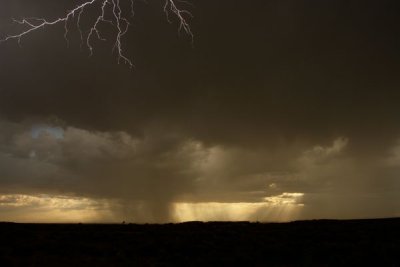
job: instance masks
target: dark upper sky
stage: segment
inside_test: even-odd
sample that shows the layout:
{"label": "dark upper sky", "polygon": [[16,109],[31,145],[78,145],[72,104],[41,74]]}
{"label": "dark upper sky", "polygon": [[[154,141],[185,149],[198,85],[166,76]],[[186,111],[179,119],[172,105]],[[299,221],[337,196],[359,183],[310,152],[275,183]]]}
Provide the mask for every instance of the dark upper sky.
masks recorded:
{"label": "dark upper sky", "polygon": [[[123,64],[117,65],[111,41],[115,36],[110,25],[101,28],[109,42],[94,41],[94,55],[90,57],[84,45],[81,50],[77,31],[71,25],[68,49],[63,38],[63,25],[48,27],[22,38],[20,48],[15,40],[3,43],[0,47],[0,168],[0,187],[3,193],[46,194],[62,194],[96,198],[119,199],[130,208],[138,201],[145,203],[146,220],[167,220],[170,203],[177,201],[206,202],[260,202],[263,198],[288,192],[304,193],[302,218],[399,216],[400,170],[400,94],[399,90],[400,34],[399,21],[400,5],[397,1],[291,0],[235,1],[229,0],[197,1],[187,8],[195,15],[190,24],[195,36],[193,46],[188,35],[177,33],[177,24],[168,24],[162,9],[162,1],[135,2],[135,17],[123,43],[124,52],[135,64],[135,70]],[[12,18],[33,17],[57,18],[81,1],[51,1],[3,0],[0,9],[0,36],[19,32],[22,28],[12,23]],[[97,13],[97,9],[88,9],[82,25],[88,25]],[[33,137],[30,133],[34,127],[43,127],[43,134]],[[342,203],[349,203],[345,208],[337,209]],[[53,131],[63,131],[60,138]]]}

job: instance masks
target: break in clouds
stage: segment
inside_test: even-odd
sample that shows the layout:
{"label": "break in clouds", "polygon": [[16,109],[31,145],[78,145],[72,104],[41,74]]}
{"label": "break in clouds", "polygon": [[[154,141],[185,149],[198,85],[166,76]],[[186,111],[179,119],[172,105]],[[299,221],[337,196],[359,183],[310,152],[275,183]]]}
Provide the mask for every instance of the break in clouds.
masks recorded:
{"label": "break in clouds", "polygon": [[[223,0],[216,3],[196,2],[192,26],[195,37],[194,47],[176,34],[176,29],[167,23],[162,12],[153,12],[159,7],[152,3],[138,3],[136,15],[124,43],[127,56],[132,56],[136,67],[134,71],[117,64],[106,43],[98,43],[91,58],[79,52],[79,44],[71,35],[70,48],[65,47],[62,27],[44,30],[34,36],[21,40],[22,48],[15,43],[3,43],[0,47],[0,220],[38,221],[47,219],[55,221],[111,221],[158,222],[192,220],[248,220],[273,221],[320,218],[356,218],[400,216],[400,169],[399,84],[400,35],[395,1],[312,1],[254,1],[251,5]],[[16,25],[9,25],[9,18],[21,16],[52,16],[50,10],[21,1],[5,1],[0,10],[1,34],[12,31]],[[61,12],[66,9],[61,5],[54,12]]]}

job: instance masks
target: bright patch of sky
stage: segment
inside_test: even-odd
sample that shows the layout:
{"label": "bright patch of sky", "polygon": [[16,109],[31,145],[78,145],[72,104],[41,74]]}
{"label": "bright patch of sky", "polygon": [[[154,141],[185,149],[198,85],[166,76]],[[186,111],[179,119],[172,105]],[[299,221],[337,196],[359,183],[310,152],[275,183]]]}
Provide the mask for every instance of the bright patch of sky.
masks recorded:
{"label": "bright patch of sky", "polygon": [[55,127],[47,125],[34,125],[31,130],[31,134],[32,138],[36,139],[40,137],[42,135],[49,135],[57,139],[63,139],[64,137],[64,130],[60,127]]}

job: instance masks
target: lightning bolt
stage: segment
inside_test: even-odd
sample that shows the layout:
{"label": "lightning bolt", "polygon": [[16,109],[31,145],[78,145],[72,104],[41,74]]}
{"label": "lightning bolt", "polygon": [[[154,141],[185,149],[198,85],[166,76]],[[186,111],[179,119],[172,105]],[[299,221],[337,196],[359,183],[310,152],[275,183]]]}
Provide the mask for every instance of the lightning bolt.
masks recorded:
{"label": "lightning bolt", "polygon": [[[116,32],[113,49],[116,52],[118,64],[122,62],[128,65],[132,68],[134,66],[131,60],[126,56],[122,47],[122,40],[128,31],[130,24],[129,20],[125,16],[121,5],[121,1],[129,1],[130,13],[131,17],[135,16],[134,9],[134,0],[90,0],[78,5],[73,9],[69,11],[62,17],[52,20],[48,20],[44,18],[31,17],[20,20],[13,19],[14,22],[26,27],[26,29],[17,34],[5,36],[0,42],[5,42],[11,40],[17,40],[18,44],[21,45],[21,39],[38,30],[50,26],[60,24],[64,24],[64,38],[69,47],[69,41],[68,37],[70,25],[70,21],[75,20],[75,24],[81,40],[81,48],[84,43],[89,51],[89,56],[93,55],[93,49],[92,41],[95,37],[99,40],[105,41],[101,34],[99,27],[102,24],[110,24],[115,28]],[[174,14],[178,20],[179,28],[179,32],[183,31],[190,36],[193,42],[194,36],[189,23],[188,19],[194,17],[188,10],[179,8],[176,3],[178,2],[188,4],[188,2],[177,0],[165,0],[164,9],[168,22],[171,23],[170,14]],[[81,23],[81,19],[87,9],[91,7],[96,7],[96,4],[100,9],[100,14],[91,26],[86,36],[82,30]]]}
{"label": "lightning bolt", "polygon": [[[166,15],[168,22],[172,23],[169,17],[171,17],[168,15],[172,12],[177,18],[179,22],[179,31],[183,31],[182,30],[191,37],[193,44],[194,37],[193,33],[187,19],[186,18],[188,15],[190,18],[194,18],[193,17],[192,13],[187,10],[178,8],[174,0],[166,0],[164,6],[164,11]],[[189,4],[189,2],[182,0],[179,1],[184,3]]]}

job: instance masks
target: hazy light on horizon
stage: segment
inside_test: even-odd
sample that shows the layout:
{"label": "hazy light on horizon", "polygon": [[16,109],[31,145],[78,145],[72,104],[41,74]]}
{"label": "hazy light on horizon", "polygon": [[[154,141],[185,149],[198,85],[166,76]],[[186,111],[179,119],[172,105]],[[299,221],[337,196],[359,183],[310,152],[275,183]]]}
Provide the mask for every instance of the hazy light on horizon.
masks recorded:
{"label": "hazy light on horizon", "polygon": [[[67,223],[88,222],[119,222],[127,219],[122,216],[115,216],[113,210],[112,201],[102,200],[98,200],[87,198],[63,196],[38,195],[34,196],[21,194],[0,195],[0,209],[4,215],[2,219],[6,221],[25,222]],[[172,204],[171,211],[173,222],[197,221],[287,221],[297,219],[300,212],[303,206],[301,200],[304,194],[300,193],[283,193],[281,195],[266,197],[263,202],[247,203],[246,202],[238,203],[205,202],[201,203],[188,203],[180,202]]]}

